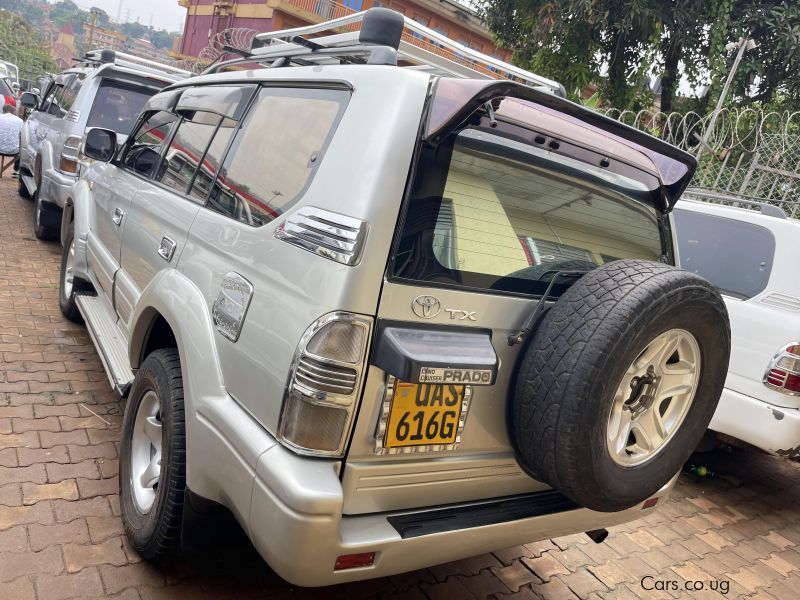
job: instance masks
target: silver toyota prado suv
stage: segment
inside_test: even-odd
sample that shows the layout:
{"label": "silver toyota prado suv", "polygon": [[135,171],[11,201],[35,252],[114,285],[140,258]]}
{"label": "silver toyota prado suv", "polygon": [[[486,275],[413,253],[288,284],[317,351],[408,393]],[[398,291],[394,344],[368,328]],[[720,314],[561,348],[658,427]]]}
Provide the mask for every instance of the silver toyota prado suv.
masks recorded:
{"label": "silver toyota prado suv", "polygon": [[[724,302],[707,281],[678,269],[671,210],[694,172],[695,159],[672,146],[565,100],[559,85],[465,48],[389,10],[374,9],[324,25],[258,35],[251,51],[150,97],[124,145],[110,129],[90,128],[81,150],[92,162],[65,200],[60,305],[67,318],[85,320],[116,391],[126,399],[120,466],[121,517],[133,547],[150,561],[177,551],[208,505],[228,508],[273,570],[296,585],[317,586],[397,573],[522,543],[584,531],[600,543],[606,527],[647,515],[665,496],[713,415],[727,371],[730,337]],[[442,55],[425,52],[402,36],[405,28],[439,45]]]}
{"label": "silver toyota prado suv", "polygon": [[33,198],[36,204],[34,230],[36,237],[42,239],[58,239],[63,207],[78,176],[82,160],[79,150],[86,128],[101,127],[113,130],[121,142],[128,135],[145,102],[163,87],[189,76],[189,72],[152,61],[108,50],[94,50],[71,67],[54,78],[41,97],[31,92],[22,94],[21,103],[32,111],[21,132],[19,194],[25,198]]}

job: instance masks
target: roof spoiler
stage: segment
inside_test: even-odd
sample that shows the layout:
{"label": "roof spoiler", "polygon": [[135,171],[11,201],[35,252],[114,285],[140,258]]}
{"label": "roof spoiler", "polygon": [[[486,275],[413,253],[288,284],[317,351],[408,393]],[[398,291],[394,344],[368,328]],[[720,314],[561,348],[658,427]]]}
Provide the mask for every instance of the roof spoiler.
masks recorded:
{"label": "roof spoiler", "polygon": [[671,210],[692,179],[698,163],[694,156],[660,139],[563,98],[533,88],[508,81],[465,80],[442,78],[437,83],[423,140],[436,146],[449,134],[464,123],[476,110],[493,100],[509,97],[532,102],[546,110],[592,133],[601,133],[612,141],[644,156],[652,167],[653,173],[659,180],[666,210]]}

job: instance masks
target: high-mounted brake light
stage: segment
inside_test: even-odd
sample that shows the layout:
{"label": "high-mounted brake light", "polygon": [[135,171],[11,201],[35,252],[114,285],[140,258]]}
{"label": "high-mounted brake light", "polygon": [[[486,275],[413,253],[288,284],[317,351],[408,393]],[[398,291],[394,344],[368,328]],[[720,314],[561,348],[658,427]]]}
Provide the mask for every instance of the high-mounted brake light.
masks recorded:
{"label": "high-mounted brake light", "polygon": [[336,312],[324,316],[313,323],[303,335],[296,351],[282,409],[278,435],[284,443],[301,453],[328,456],[341,456],[350,432],[366,358],[366,352],[372,326],[371,318],[344,312]]}
{"label": "high-mounted brake light", "polygon": [[775,356],[770,363],[765,374],[763,381],[767,387],[790,395],[800,396],[800,342],[793,342],[783,347]]}

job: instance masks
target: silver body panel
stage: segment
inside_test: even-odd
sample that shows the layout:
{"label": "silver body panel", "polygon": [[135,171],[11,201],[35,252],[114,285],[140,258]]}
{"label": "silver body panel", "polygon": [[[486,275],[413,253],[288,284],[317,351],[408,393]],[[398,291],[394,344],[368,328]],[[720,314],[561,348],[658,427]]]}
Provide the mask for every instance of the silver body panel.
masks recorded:
{"label": "silver body panel", "polygon": [[[324,585],[401,572],[515,544],[603,527],[643,516],[641,505],[616,514],[599,514],[584,509],[426,537],[403,540],[381,513],[419,507],[468,502],[541,490],[547,487],[524,474],[515,461],[505,427],[506,391],[520,347],[508,347],[504,337],[520,326],[531,307],[531,299],[386,283],[383,279],[430,82],[429,74],[390,67],[361,65],[274,69],[196,77],[191,85],[244,82],[319,85],[345,82],[354,92],[315,176],[298,201],[279,218],[259,228],[235,221],[112,164],[93,164],[73,189],[77,276],[92,281],[124,338],[131,371],[138,369],[149,330],[161,318],[174,332],[183,370],[187,450],[187,485],[195,493],[229,507],[269,564],[284,578],[301,585]],[[376,455],[375,430],[386,379],[382,370],[369,367],[347,461],[301,456],[277,442],[276,435],[287,378],[297,344],[309,324],[334,310],[417,323],[410,303],[419,294],[435,294],[444,306],[474,312],[476,321],[458,324],[491,330],[501,366],[496,386],[476,387],[461,446],[452,451],[412,455]],[[359,260],[349,267],[274,236],[278,226],[306,206],[327,210],[368,223]],[[252,295],[238,339],[223,335],[213,323],[212,310],[224,278],[233,271],[252,284]],[[332,565],[339,554],[376,550],[380,556],[373,567],[335,573]],[[177,248],[169,261],[158,255],[161,240],[167,236]],[[453,326],[447,310],[425,322]],[[111,219],[118,208],[126,213],[117,227]]]}

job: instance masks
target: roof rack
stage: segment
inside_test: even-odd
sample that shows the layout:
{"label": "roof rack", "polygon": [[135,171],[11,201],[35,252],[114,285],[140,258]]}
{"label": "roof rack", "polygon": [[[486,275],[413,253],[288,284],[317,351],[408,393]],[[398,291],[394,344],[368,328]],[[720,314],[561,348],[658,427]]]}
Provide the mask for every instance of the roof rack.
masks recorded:
{"label": "roof rack", "polygon": [[784,210],[777,206],[768,203],[768,202],[749,199],[734,195],[725,194],[700,188],[688,188],[684,194],[687,199],[695,199],[703,201],[708,201],[745,209],[756,210],[763,215],[783,219],[788,218]]}
{"label": "roof rack", "polygon": [[[334,57],[371,57],[368,63],[389,64],[372,56],[382,47],[390,46],[396,50],[396,59],[409,67],[445,76],[486,79],[507,79],[563,97],[567,96],[563,86],[557,82],[540,76],[465,46],[397,12],[382,8],[372,8],[367,10],[313,25],[257,34],[254,38],[251,53],[246,56],[217,64],[209,68],[208,73],[238,62],[285,58],[277,65],[320,63]],[[388,35],[387,29],[400,27],[400,34],[395,42],[377,42],[378,38]],[[326,36],[309,38],[326,32],[334,32]]]}
{"label": "roof rack", "polygon": [[113,63],[121,67],[129,68],[161,76],[165,76],[170,79],[175,81],[189,77],[193,74],[189,71],[130,54],[107,49],[95,49],[86,53],[84,58],[78,60],[82,62],[105,63]]}

